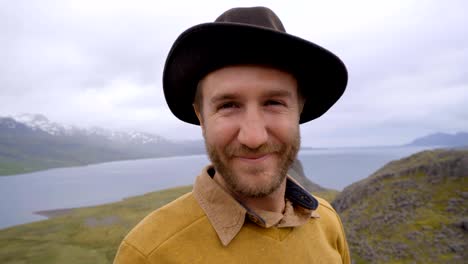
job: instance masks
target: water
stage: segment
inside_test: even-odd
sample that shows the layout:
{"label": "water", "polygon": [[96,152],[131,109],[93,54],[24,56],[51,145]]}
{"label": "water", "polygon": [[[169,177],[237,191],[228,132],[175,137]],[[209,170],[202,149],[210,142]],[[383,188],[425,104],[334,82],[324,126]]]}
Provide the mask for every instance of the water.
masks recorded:
{"label": "water", "polygon": [[390,161],[399,159],[429,148],[425,147],[375,147],[373,148],[346,148],[311,150],[301,151],[298,158],[301,160],[306,176],[314,182],[324,187],[339,190],[341,190],[347,186],[370,175]]}
{"label": "water", "polygon": [[0,228],[45,219],[47,218],[32,213],[39,211],[66,208],[70,208],[94,205],[117,201],[124,198],[170,187],[192,184],[195,176],[199,174],[203,167],[209,163],[205,155],[191,156],[112,162],[80,167],[63,168],[12,176],[6,176],[0,177]]}
{"label": "water", "polygon": [[[46,218],[33,213],[38,211],[88,206],[117,201],[124,198],[170,187],[192,184],[195,177],[209,161],[205,155],[188,156],[113,162],[80,167],[63,168],[12,176],[6,176],[0,177],[0,229],[19,224],[45,219]],[[299,153],[306,175],[313,181],[325,187],[339,190],[356,181],[366,177],[389,161],[403,157],[422,150],[422,148],[408,147],[400,148],[373,148],[355,149],[357,148],[304,150]]]}

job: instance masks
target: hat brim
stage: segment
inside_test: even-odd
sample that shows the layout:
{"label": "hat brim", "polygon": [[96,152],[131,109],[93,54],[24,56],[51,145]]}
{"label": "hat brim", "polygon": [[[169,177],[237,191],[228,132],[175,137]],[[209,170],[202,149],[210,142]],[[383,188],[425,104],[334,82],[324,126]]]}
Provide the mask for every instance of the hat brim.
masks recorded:
{"label": "hat brim", "polygon": [[163,87],[166,101],[173,114],[181,120],[192,124],[199,125],[199,121],[193,109],[193,101],[198,83],[204,76],[213,71],[228,65],[249,64],[268,65],[289,72],[296,77],[301,94],[306,98],[305,104],[300,119],[300,123],[304,123],[319,117],[325,113],[342,95],[346,87],[348,77],[346,67],[339,58],[327,50],[313,43],[289,34],[261,27],[232,23],[208,23],[195,26],[182,33],[174,43],[167,58],[163,73]]}

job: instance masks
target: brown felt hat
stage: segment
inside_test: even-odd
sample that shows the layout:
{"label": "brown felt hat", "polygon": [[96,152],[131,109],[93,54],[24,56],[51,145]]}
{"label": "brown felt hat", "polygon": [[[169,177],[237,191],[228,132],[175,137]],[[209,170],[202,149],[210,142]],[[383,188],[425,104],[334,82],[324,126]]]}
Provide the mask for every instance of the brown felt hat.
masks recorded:
{"label": "brown felt hat", "polygon": [[338,100],[345,90],[347,82],[347,71],[345,66],[339,58],[327,50],[313,43],[287,33],[280,20],[270,9],[263,7],[253,7],[251,8],[234,8],[225,12],[213,22],[196,25],[183,32],[175,41],[167,57],[163,74],[163,87],[166,100],[169,107],[175,116],[184,121],[192,124],[199,125],[198,119],[193,109],[193,102],[198,82],[211,72],[229,65],[248,64],[267,65],[291,73],[296,77],[301,94],[307,99],[299,123],[304,123],[321,116]]}

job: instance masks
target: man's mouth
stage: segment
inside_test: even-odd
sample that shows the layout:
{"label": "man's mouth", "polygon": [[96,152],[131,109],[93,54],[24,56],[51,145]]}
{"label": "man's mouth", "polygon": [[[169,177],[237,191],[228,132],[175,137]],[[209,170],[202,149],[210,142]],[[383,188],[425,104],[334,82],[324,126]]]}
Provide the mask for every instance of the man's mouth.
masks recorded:
{"label": "man's mouth", "polygon": [[267,159],[272,156],[272,153],[264,153],[260,154],[253,154],[239,155],[235,155],[234,157],[240,160],[245,162],[254,163],[261,162]]}

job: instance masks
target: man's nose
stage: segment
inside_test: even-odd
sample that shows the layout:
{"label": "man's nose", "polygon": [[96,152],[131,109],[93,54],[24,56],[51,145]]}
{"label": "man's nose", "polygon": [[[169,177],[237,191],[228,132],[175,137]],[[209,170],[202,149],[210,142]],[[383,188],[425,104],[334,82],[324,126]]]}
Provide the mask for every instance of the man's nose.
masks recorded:
{"label": "man's nose", "polygon": [[265,121],[259,109],[251,109],[246,112],[245,117],[241,122],[238,137],[238,142],[252,149],[256,149],[266,143],[268,139],[268,133]]}

